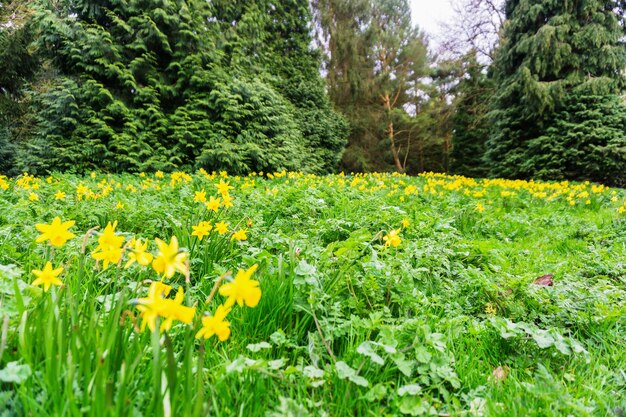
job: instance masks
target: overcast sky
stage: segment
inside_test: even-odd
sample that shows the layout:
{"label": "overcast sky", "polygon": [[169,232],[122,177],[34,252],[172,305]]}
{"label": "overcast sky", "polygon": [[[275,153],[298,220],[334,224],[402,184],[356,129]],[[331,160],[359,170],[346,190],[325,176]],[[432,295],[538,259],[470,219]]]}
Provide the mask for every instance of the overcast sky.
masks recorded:
{"label": "overcast sky", "polygon": [[453,15],[450,0],[409,0],[410,5],[411,5],[413,21],[423,30],[429,34],[431,38],[431,44],[436,42],[436,38],[440,32],[439,23],[452,20]]}

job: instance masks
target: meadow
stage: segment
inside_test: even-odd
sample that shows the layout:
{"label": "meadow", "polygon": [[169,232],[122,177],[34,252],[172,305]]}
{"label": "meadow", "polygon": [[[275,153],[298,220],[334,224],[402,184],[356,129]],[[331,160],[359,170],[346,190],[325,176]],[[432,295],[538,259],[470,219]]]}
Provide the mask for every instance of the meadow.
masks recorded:
{"label": "meadow", "polygon": [[626,191],[588,183],[480,180],[434,173],[413,177],[391,174],[317,176],[298,173],[259,173],[244,177],[201,171],[194,173],[103,174],[0,177],[0,416],[423,416],[624,416],[626,409]]}

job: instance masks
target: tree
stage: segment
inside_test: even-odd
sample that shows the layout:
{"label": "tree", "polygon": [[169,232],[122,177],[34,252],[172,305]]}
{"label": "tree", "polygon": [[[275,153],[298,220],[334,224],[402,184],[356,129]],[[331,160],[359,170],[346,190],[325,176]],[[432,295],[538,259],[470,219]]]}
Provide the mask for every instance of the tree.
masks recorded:
{"label": "tree", "polygon": [[626,51],[624,41],[624,11],[626,4],[623,0],[551,1],[508,0],[505,6],[507,21],[505,25],[503,41],[497,53],[494,66],[496,89],[494,105],[491,115],[493,129],[488,142],[486,156],[492,175],[521,178],[570,179],[602,181],[612,184],[624,184],[626,180],[626,136],[623,114],[626,110],[619,98],[625,87]]}
{"label": "tree", "polygon": [[319,57],[309,46],[311,38],[307,26],[310,19],[306,3],[300,0],[278,3],[270,1],[132,0],[127,2],[82,0],[62,0],[57,8],[49,3],[39,17],[41,34],[39,42],[59,75],[35,100],[39,131],[20,152],[21,166],[37,172],[49,169],[82,170],[97,168],[113,171],[165,170],[202,167],[209,170],[228,169],[234,173],[288,169],[312,172],[329,172],[335,169],[344,146],[347,129],[344,119],[332,110],[318,71]]}
{"label": "tree", "polygon": [[485,64],[492,62],[496,51],[505,17],[504,12],[504,0],[455,0],[452,4],[455,16],[454,20],[443,25],[443,39],[440,49],[440,53],[453,58],[460,58],[471,54],[475,55],[478,62]]}
{"label": "tree", "polygon": [[28,108],[28,99],[24,90],[25,85],[35,77],[40,64],[38,55],[29,48],[35,36],[35,30],[33,20],[34,12],[29,2],[20,0],[0,3],[0,173],[15,173],[15,162],[14,158],[17,145],[29,133],[30,127]]}
{"label": "tree", "polygon": [[487,175],[488,171],[483,159],[486,149],[486,143],[489,133],[488,111],[490,98],[493,92],[492,80],[488,77],[484,70],[484,66],[478,63],[476,53],[472,53],[464,58],[465,67],[463,72],[464,76],[454,90],[456,96],[455,109],[452,121],[453,139],[453,149],[451,153],[451,171],[456,174],[472,177],[483,177]]}
{"label": "tree", "polygon": [[407,0],[319,0],[314,3],[322,44],[326,45],[328,57],[326,64],[327,80],[331,97],[335,105],[349,119],[352,130],[349,145],[344,155],[343,166],[349,170],[387,170],[392,168],[400,172],[405,172],[410,149],[409,141],[414,131],[410,113],[406,109],[413,104],[411,91],[428,73],[428,57],[425,37],[411,24],[409,7]]}

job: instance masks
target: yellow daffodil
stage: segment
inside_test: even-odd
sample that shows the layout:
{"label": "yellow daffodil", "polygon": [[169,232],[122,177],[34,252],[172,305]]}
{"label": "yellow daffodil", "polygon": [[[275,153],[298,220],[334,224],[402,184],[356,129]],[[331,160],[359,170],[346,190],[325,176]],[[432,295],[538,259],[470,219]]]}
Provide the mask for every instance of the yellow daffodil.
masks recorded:
{"label": "yellow daffodil", "polygon": [[207,315],[202,318],[202,323],[203,327],[196,333],[196,338],[201,338],[208,339],[215,335],[217,336],[220,341],[225,341],[229,338],[231,333],[230,327],[230,323],[224,319],[232,309],[220,304],[216,310],[214,315],[212,316]]}
{"label": "yellow daffodil", "polygon": [[401,223],[402,223],[403,228],[407,228],[409,227],[411,223],[409,219],[408,218],[404,218]]}
{"label": "yellow daffodil", "polygon": [[232,197],[230,195],[226,194],[224,195],[222,195],[222,205],[227,208],[233,207]]}
{"label": "yellow daffodil", "polygon": [[152,263],[153,269],[164,277],[170,278],[178,271],[183,274],[188,274],[188,268],[185,262],[187,258],[188,254],[184,252],[179,251],[177,236],[172,236],[169,245],[160,239],[156,238],[155,241],[158,247],[159,251]]}
{"label": "yellow daffodil", "polygon": [[223,222],[225,221],[221,221],[215,224],[215,229],[220,235],[224,235],[228,230],[228,223]]}
{"label": "yellow daffodil", "polygon": [[106,270],[110,264],[117,264],[121,258],[122,254],[122,249],[111,246],[106,246],[108,247],[101,248],[97,251],[92,253],[92,258],[103,261],[103,269]]}
{"label": "yellow daffodil", "polygon": [[204,222],[200,222],[197,226],[192,226],[193,232],[191,233],[192,235],[197,237],[199,239],[198,240],[202,241],[203,237],[209,235],[209,234],[213,227],[210,222],[202,221]]}
{"label": "yellow daffodil", "polygon": [[121,247],[124,241],[124,237],[116,235],[115,232],[118,222],[114,220],[114,223],[108,223],[104,230],[100,235],[98,239],[99,247],[103,248],[108,246],[117,247]]}
{"label": "yellow daffodil", "polygon": [[36,240],[37,244],[48,240],[51,245],[58,247],[62,246],[69,240],[76,236],[67,230],[74,225],[76,221],[70,221],[62,222],[60,218],[56,217],[51,224],[36,224],[36,228],[42,233]]}
{"label": "yellow daffodil", "polygon": [[259,282],[251,279],[251,275],[255,272],[259,265],[255,264],[247,270],[239,270],[233,281],[223,285],[220,287],[219,292],[223,297],[228,297],[225,306],[230,307],[236,303],[240,306],[245,305],[249,307],[255,307],[258,303],[261,297],[261,290],[259,287]]}
{"label": "yellow daffodil", "polygon": [[44,291],[47,292],[51,285],[62,285],[62,281],[57,277],[63,270],[62,266],[56,269],[53,269],[51,262],[47,262],[42,270],[32,270],[32,273],[37,277],[32,283],[33,286],[44,285]]}
{"label": "yellow daffodil", "polygon": [[223,196],[227,195],[229,194],[229,190],[233,188],[233,187],[228,184],[230,183],[223,181],[225,180],[220,180],[219,184],[216,184],[216,187],[219,193]]}
{"label": "yellow daffodil", "polygon": [[157,317],[164,319],[160,327],[160,331],[166,331],[170,329],[175,319],[189,325],[193,320],[195,313],[195,308],[182,305],[184,294],[183,288],[179,288],[175,298],[173,300],[165,298],[170,294],[171,286],[158,282],[153,282],[150,287],[148,293],[148,297],[137,299],[138,304],[137,308],[141,313],[142,320],[141,331],[143,331],[147,325],[151,331],[155,331]]}
{"label": "yellow daffodil", "polygon": [[195,193],[194,200],[192,201],[197,202],[202,202],[202,203],[206,202],[206,191],[202,190],[200,191],[196,191]]}
{"label": "yellow daffodil", "polygon": [[389,232],[388,235],[384,236],[383,238],[386,247],[392,246],[394,247],[398,247],[401,243],[401,239],[398,234],[399,234],[399,230],[395,229]]}
{"label": "yellow daffodil", "polygon": [[108,223],[104,230],[100,235],[98,239],[99,246],[94,251],[91,256],[95,259],[103,261],[103,269],[106,270],[110,263],[116,264],[120,261],[122,254],[122,245],[124,241],[124,237],[115,234],[115,229],[117,225],[117,220],[113,223]]}
{"label": "yellow daffodil", "polygon": [[247,240],[247,234],[246,236],[247,230],[245,229],[239,229],[232,235],[231,240],[233,240],[242,241]]}
{"label": "yellow daffodil", "polygon": [[141,240],[133,238],[129,244],[130,250],[129,255],[129,259],[123,268],[129,268],[132,264],[136,262],[142,266],[149,266],[153,259],[153,255],[147,251],[148,242],[147,241],[142,244]]}
{"label": "yellow daffodil", "polygon": [[217,213],[221,204],[221,199],[219,198],[216,199],[215,197],[211,196],[209,200],[206,204],[207,209],[213,211]]}

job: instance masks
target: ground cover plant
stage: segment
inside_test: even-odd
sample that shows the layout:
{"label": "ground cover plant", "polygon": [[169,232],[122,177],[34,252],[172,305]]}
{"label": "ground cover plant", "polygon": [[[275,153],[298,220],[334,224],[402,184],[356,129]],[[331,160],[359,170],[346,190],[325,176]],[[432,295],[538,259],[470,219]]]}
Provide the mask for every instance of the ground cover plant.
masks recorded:
{"label": "ground cover plant", "polygon": [[0,177],[0,416],[379,416],[383,415],[494,416],[623,416],[626,408],[626,194],[622,190],[591,184],[482,180],[436,174],[411,177],[395,174],[317,176],[285,172],[242,177],[201,171],[189,175],[181,172],[78,176],[68,175]]}

